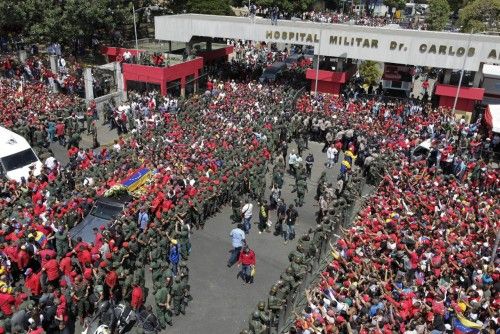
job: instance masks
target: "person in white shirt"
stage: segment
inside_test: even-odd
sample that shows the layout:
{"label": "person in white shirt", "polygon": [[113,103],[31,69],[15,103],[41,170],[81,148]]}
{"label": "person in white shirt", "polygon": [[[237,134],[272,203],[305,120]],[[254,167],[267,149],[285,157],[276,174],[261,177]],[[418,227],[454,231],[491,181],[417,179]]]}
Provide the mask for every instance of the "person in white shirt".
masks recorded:
{"label": "person in white shirt", "polygon": [[53,170],[57,165],[57,160],[53,157],[51,156],[46,159],[44,164],[49,170]]}
{"label": "person in white shirt", "polygon": [[295,151],[292,151],[289,156],[288,161],[289,166],[290,170],[290,173],[294,175],[296,174],[296,167],[297,159],[298,159],[296,154]]}
{"label": "person in white shirt", "polygon": [[114,142],[113,149],[118,152],[120,151],[121,147],[118,141],[119,140],[115,140]]}
{"label": "person in white shirt", "polygon": [[123,53],[123,58],[125,62],[129,63],[132,57],[132,55],[130,51],[128,50]]}
{"label": "person in white shirt", "polygon": [[326,167],[328,168],[332,168],[335,163],[335,159],[337,154],[338,154],[338,150],[335,148],[334,144],[331,144],[328,148],[326,154],[327,154],[327,158]]}
{"label": "person in white shirt", "polygon": [[241,211],[243,218],[243,229],[246,234],[248,234],[251,228],[251,219],[253,215],[253,205],[251,202],[247,200],[246,204],[242,207]]}

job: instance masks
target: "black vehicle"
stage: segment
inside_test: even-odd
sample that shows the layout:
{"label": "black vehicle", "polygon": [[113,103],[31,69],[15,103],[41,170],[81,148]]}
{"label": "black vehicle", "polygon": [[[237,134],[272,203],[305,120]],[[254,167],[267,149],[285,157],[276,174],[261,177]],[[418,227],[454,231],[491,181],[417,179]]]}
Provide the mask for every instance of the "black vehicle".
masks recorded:
{"label": "black vehicle", "polygon": [[283,62],[278,62],[271,65],[265,69],[259,80],[262,83],[271,83],[277,80],[278,77],[286,70],[287,70],[287,64]]}
{"label": "black vehicle", "polygon": [[303,55],[299,54],[293,54],[286,58],[284,62],[290,70],[294,65],[294,64],[298,64],[305,58]]}
{"label": "black vehicle", "polygon": [[75,240],[80,236],[84,242],[94,242],[94,236],[93,229],[102,226],[109,227],[113,222],[123,211],[128,202],[133,198],[128,195],[121,195],[123,196],[110,198],[102,197],[97,199],[91,210],[81,223],[72,228],[69,232],[70,237]]}

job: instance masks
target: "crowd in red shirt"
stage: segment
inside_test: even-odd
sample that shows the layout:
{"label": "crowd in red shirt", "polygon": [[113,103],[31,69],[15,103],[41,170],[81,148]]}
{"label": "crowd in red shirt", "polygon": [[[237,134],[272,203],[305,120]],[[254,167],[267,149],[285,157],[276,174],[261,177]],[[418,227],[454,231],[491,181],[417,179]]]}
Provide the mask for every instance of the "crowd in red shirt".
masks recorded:
{"label": "crowd in red shirt", "polygon": [[[499,187],[498,170],[483,160],[481,155],[471,153],[471,139],[480,137],[476,132],[460,134],[464,129],[464,124],[453,119],[449,110],[424,108],[421,112],[412,113],[407,106],[391,106],[373,101],[343,101],[323,95],[318,103],[305,96],[299,103],[299,110],[312,118],[327,114],[334,128],[353,129],[361,134],[376,140],[380,147],[379,153],[387,152],[394,156],[394,165],[359,213],[355,221],[332,246],[330,262],[312,287],[306,291],[308,304],[296,318],[294,331],[301,333],[451,333],[459,318],[492,334],[498,327],[498,313],[500,306],[500,274],[498,262],[491,259],[500,216],[497,192]],[[426,137],[433,137],[431,151],[439,152],[436,159],[429,158],[418,161],[410,159],[412,150]],[[342,117],[343,110],[352,108],[349,117]]]}

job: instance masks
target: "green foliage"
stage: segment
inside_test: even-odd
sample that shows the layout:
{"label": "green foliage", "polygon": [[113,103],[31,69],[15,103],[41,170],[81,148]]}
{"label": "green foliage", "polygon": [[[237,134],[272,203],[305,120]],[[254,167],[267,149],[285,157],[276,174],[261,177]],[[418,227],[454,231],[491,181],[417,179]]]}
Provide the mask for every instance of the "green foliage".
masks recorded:
{"label": "green foliage", "polygon": [[379,62],[371,61],[364,61],[360,66],[359,71],[361,76],[364,80],[364,84],[365,83],[369,85],[377,85],[382,75],[382,72],[378,63]]}
{"label": "green foliage", "polygon": [[191,13],[195,13],[215,15],[234,15],[230,5],[230,0],[187,0],[187,11]]}
{"label": "green foliage", "polygon": [[256,4],[262,6],[266,7],[277,6],[282,11],[294,14],[301,14],[306,11],[310,9],[310,7],[314,4],[315,0],[255,0]]}
{"label": "green foliage", "polygon": [[395,8],[398,10],[401,10],[405,8],[406,2],[405,0],[384,0],[383,3],[385,5],[389,7],[390,9]]}
{"label": "green foliage", "polygon": [[447,0],[429,0],[429,14],[426,21],[429,23],[429,30],[442,31],[444,27],[445,27],[449,20],[449,15],[451,10]]}
{"label": "green foliage", "polygon": [[470,2],[460,11],[459,18],[459,22],[462,27],[462,31],[467,32],[475,31],[473,32],[491,31],[493,30],[500,31],[499,23],[500,19],[500,0],[475,0]]}
{"label": "green foliage", "polygon": [[232,0],[231,3],[232,6],[235,7],[239,8],[245,6],[243,5],[248,5],[248,1],[246,0]]}
{"label": "green foliage", "polygon": [[[49,42],[56,41],[67,45],[75,38],[82,38],[88,41],[95,32],[103,38],[110,36],[110,32],[114,29],[123,30],[127,27],[131,30],[132,20],[132,4],[137,8],[145,7],[154,4],[156,0],[94,0],[90,1],[74,0],[57,1],[51,0],[0,0],[0,29],[2,33],[13,34],[23,34],[27,39],[37,42]],[[144,11],[140,11],[136,14],[139,25],[144,15]]]}

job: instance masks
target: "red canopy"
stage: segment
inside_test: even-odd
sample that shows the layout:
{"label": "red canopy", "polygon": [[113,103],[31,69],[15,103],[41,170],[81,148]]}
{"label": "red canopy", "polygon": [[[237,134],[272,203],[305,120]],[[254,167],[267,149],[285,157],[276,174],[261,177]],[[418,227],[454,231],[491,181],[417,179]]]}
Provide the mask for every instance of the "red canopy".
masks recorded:
{"label": "red canopy", "polygon": [[[339,83],[345,83],[347,80],[347,73],[345,72],[336,72],[324,70],[319,70],[318,73],[318,79],[319,81],[323,81]],[[315,80],[316,78],[316,70],[314,69],[307,69],[306,74],[306,78],[308,79]]]}
{"label": "red canopy", "polygon": [[[470,100],[479,101],[483,99],[485,89],[481,88],[461,87],[459,91],[459,98]],[[439,84],[436,89],[435,94],[439,96],[456,97],[458,87],[456,86]]]}

